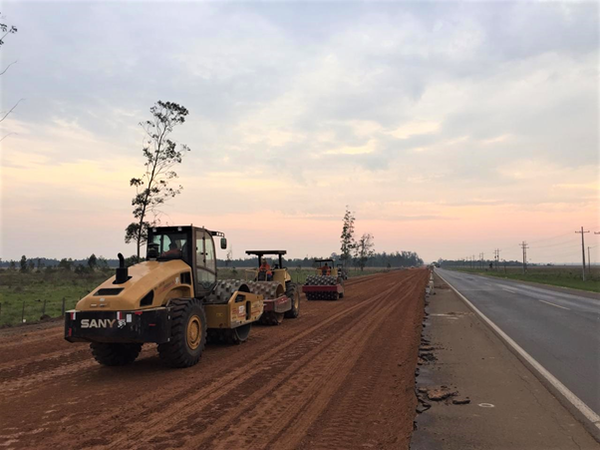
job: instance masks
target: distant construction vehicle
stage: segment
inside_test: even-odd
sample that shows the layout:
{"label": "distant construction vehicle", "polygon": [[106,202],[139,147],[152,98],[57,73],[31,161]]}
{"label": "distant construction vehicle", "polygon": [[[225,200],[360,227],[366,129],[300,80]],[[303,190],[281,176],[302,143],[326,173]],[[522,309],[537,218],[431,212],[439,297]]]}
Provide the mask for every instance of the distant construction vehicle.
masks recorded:
{"label": "distant construction vehicle", "polygon": [[336,267],[337,267],[338,274],[344,281],[348,279],[348,272],[344,265],[340,263],[338,263]]}
{"label": "distant construction vehicle", "polygon": [[148,231],[147,260],[126,268],[123,256],[119,254],[120,267],[116,269],[116,275],[107,280],[78,302],[75,309],[67,312],[65,318],[65,339],[71,342],[90,342],[91,351],[96,360],[103,365],[116,366],[132,363],[138,356],[144,343],[157,343],[160,358],[169,366],[182,368],[195,365],[199,360],[208,338],[219,342],[240,343],[247,340],[253,322],[257,322],[263,313],[263,296],[252,293],[248,284],[238,280],[218,281],[214,237],[220,237],[222,250],[228,245],[223,233],[189,225],[185,226],[151,227]]}
{"label": "distant construction vehicle", "polygon": [[339,274],[338,268],[334,267],[334,263],[333,259],[315,259],[314,262],[318,267],[315,275],[308,275],[302,289],[306,296],[307,300],[336,300],[344,297],[344,280],[343,276]]}
{"label": "distant construction vehicle", "polygon": [[[300,290],[295,282],[293,282],[288,270],[283,264],[282,256],[286,254],[286,250],[247,250],[245,254],[258,256],[258,267],[252,281],[246,282],[252,293],[263,296],[264,311],[261,317],[260,322],[265,325],[277,325],[281,323],[284,318],[298,318],[300,310]],[[279,261],[272,267],[262,264],[265,255],[276,255]]]}

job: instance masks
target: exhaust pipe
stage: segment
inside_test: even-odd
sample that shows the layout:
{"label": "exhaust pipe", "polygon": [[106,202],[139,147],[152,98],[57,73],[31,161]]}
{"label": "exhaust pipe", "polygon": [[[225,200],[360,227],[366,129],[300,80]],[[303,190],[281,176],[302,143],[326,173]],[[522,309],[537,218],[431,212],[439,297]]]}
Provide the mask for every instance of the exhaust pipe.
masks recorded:
{"label": "exhaust pipe", "polygon": [[125,261],[123,256],[120,252],[119,254],[118,252],[119,266],[116,270],[116,278],[113,284],[122,284],[128,281],[130,278],[127,267],[125,265]]}

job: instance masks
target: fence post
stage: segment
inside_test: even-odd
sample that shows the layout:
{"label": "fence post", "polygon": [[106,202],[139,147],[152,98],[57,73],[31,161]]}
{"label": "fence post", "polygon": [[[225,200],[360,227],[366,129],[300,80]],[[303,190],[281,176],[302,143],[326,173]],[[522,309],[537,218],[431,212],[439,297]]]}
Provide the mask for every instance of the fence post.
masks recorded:
{"label": "fence post", "polygon": [[0,301],[0,317],[2,314],[1,315],[2,312],[2,304]]}
{"label": "fence post", "polygon": [[21,323],[24,323],[24,318],[25,304],[25,300],[23,300],[22,305],[22,316]]}
{"label": "fence post", "polygon": [[46,308],[46,299],[44,299],[43,304],[42,312],[42,316],[46,315],[45,314]]}
{"label": "fence post", "polygon": [[62,298],[62,302],[61,315],[64,316],[65,314],[65,297]]}

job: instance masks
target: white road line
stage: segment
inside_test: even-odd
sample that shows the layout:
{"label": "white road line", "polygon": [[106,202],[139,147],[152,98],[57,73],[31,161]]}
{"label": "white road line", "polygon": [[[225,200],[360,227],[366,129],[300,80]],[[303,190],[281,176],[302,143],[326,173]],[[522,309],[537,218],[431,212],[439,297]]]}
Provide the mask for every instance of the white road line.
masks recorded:
{"label": "white road line", "polygon": [[502,290],[512,293],[517,293],[517,291],[509,288],[503,287],[501,287]]}
{"label": "white road line", "polygon": [[569,310],[571,309],[560,305],[559,305],[546,301],[539,299],[537,300],[539,301],[549,305],[559,308],[567,310]]}
{"label": "white road line", "polygon": [[436,272],[465,303],[518,355],[542,377],[552,386],[555,391],[559,393],[563,400],[567,402],[583,417],[588,421],[588,428],[596,440],[600,440],[600,416],[596,413],[547,370],[486,316],[472,303],[453,286],[438,272]]}

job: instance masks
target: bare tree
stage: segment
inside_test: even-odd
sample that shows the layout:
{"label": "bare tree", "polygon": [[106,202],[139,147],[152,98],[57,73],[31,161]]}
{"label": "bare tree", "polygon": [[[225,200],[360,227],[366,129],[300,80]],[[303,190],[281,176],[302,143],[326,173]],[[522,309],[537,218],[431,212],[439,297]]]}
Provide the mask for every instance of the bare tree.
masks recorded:
{"label": "bare tree", "polygon": [[[177,173],[172,169],[175,165],[181,163],[185,152],[190,151],[189,147],[183,144],[179,146],[169,137],[175,126],[183,124],[188,113],[186,108],[176,103],[159,101],[149,109],[153,118],[140,124],[144,130],[148,139],[142,151],[145,158],[145,172],[142,177],[130,179],[130,186],[135,186],[136,194],[132,201],[134,220],[126,229],[125,242],[137,241],[137,258],[140,259],[140,248],[147,241],[147,229],[154,224],[161,213],[159,209],[169,198],[173,198],[180,193],[182,186],[170,187],[169,183],[172,179],[177,178]],[[154,216],[151,220],[147,219],[150,215]]]}
{"label": "bare tree", "polygon": [[355,259],[357,264],[360,268],[362,272],[365,266],[369,259],[375,255],[374,248],[374,236],[369,233],[364,233],[361,237],[356,243],[355,252]]}
{"label": "bare tree", "polygon": [[[13,25],[9,25],[0,21],[0,32],[2,35],[0,38],[0,48],[5,44],[4,40],[8,35],[17,33],[17,28]],[[1,117],[0,118],[0,123],[4,121],[16,108],[23,99],[19,99],[8,111],[4,113],[0,113]],[[12,65],[16,64],[17,60],[11,63],[0,72],[0,76],[4,75]],[[3,137],[0,141],[4,140],[8,136],[14,133],[9,133]],[[3,18],[0,12],[0,20]]]}

